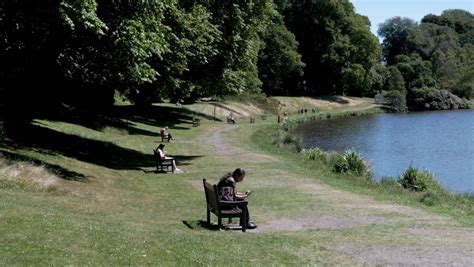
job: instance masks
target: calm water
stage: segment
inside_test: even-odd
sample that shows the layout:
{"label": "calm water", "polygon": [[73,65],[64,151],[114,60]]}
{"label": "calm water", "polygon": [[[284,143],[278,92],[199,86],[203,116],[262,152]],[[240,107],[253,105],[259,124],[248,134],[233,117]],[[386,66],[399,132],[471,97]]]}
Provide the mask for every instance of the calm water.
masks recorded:
{"label": "calm water", "polygon": [[324,150],[342,151],[352,148],[361,153],[364,159],[371,163],[375,179],[378,180],[385,176],[397,177],[401,174],[411,165],[421,170],[430,170],[444,187],[452,192],[474,194],[474,110],[463,110],[462,111],[428,112],[401,114],[388,114],[317,121],[298,126],[297,133],[301,136],[303,148],[319,147]]}

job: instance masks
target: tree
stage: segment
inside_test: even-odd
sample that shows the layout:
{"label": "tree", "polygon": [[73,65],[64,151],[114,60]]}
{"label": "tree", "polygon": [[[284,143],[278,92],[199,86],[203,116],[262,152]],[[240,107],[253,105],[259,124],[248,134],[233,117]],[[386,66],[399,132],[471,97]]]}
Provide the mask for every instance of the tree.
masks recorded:
{"label": "tree", "polygon": [[432,71],[431,62],[422,60],[422,58],[417,54],[413,54],[409,57],[405,55],[399,55],[395,57],[395,65],[402,75],[405,82],[406,90],[408,91],[413,88],[430,87],[435,86],[436,82],[432,76]]}
{"label": "tree", "polygon": [[275,95],[286,95],[297,94],[297,85],[303,74],[304,63],[301,60],[301,56],[297,51],[298,44],[295,39],[294,35],[286,28],[282,17],[275,9],[275,5],[268,5],[267,15],[269,20],[262,33],[263,49],[260,50],[258,61],[259,78],[262,82],[262,89],[266,94]]}
{"label": "tree", "polygon": [[397,68],[393,66],[389,66],[387,69],[386,74],[384,88],[387,91],[398,91],[403,93],[406,94],[405,82],[403,77],[401,73]]}
{"label": "tree", "polygon": [[288,1],[290,4],[282,2],[280,6],[284,8],[285,20],[288,28],[294,33],[299,44],[299,51],[305,64],[304,74],[305,86],[300,87],[300,93],[308,95],[339,94],[361,94],[361,86],[359,82],[364,80],[373,64],[379,61],[381,52],[376,37],[371,34],[369,29],[370,23],[367,18],[356,14],[352,5],[349,1],[341,0],[324,1],[320,0],[312,0],[308,1]]}
{"label": "tree", "polygon": [[388,65],[393,64],[396,56],[401,54],[406,55],[411,54],[413,50],[413,46],[408,37],[411,30],[417,26],[417,23],[409,18],[393,17],[380,24],[377,32],[383,39],[382,45],[384,58]]}

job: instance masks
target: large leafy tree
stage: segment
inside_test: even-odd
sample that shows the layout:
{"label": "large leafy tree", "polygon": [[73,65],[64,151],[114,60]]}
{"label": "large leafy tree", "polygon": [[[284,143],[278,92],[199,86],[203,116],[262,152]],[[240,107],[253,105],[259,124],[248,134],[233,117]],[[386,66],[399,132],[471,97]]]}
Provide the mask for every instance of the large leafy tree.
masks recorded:
{"label": "large leafy tree", "polygon": [[413,49],[413,45],[408,38],[410,31],[416,27],[417,23],[411,19],[407,18],[398,17],[394,17],[387,20],[383,23],[379,25],[378,34],[380,36],[384,39],[382,45],[384,58],[388,65],[393,64],[396,56],[401,54],[408,55],[412,53]]}
{"label": "large leafy tree", "polygon": [[265,30],[260,34],[263,42],[263,49],[260,50],[258,64],[259,77],[263,85],[263,92],[270,95],[286,95],[297,94],[297,86],[301,79],[303,72],[304,64],[301,60],[301,56],[297,51],[298,44],[295,39],[294,35],[287,29],[284,23],[283,18],[280,13],[276,10],[274,5],[270,2],[267,7],[266,14],[268,18],[268,22],[265,26]]}
{"label": "large leafy tree", "polygon": [[308,1],[295,1],[281,2],[280,6],[285,10],[286,22],[289,29],[294,33],[299,44],[299,51],[306,66],[304,70],[304,86],[300,89],[302,93],[309,95],[336,94],[349,94],[360,95],[369,80],[368,74],[372,65],[379,61],[381,52],[376,37],[371,34],[369,29],[370,23],[367,18],[356,14],[351,3],[345,0],[333,0],[329,1],[315,0]]}

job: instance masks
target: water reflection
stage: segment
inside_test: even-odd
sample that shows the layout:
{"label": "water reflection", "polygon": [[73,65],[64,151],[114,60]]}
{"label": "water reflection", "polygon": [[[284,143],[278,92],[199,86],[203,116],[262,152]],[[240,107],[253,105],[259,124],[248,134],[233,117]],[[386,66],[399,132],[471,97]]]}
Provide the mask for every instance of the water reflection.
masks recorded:
{"label": "water reflection", "polygon": [[302,144],[304,148],[318,147],[324,150],[343,151],[350,148],[354,148],[362,154],[365,160],[370,161],[373,167],[375,179],[379,179],[384,176],[398,176],[411,165],[422,170],[430,170],[445,188],[453,192],[474,194],[474,111],[469,110],[462,111],[430,112],[403,114],[386,114],[358,117],[351,117],[317,121],[301,125],[297,130],[302,140]]}

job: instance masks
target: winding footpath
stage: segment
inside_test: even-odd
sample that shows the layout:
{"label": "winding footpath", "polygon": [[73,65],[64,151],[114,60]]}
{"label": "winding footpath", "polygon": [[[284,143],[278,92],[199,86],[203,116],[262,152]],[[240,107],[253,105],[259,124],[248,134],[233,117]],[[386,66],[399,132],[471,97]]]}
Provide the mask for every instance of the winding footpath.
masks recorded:
{"label": "winding footpath", "polygon": [[255,130],[248,125],[215,125],[210,128],[204,143],[214,147],[216,160],[232,162],[236,166],[249,166],[256,173],[265,173],[258,178],[250,178],[245,182],[253,188],[264,187],[269,185],[298,191],[309,200],[315,203],[315,208],[301,212],[296,216],[287,217],[266,215],[259,212],[258,203],[250,203],[250,207],[255,207],[255,217],[263,219],[258,220],[259,227],[250,233],[259,234],[277,232],[294,234],[303,233],[328,236],[324,243],[326,249],[333,250],[349,257],[359,265],[378,265],[455,266],[474,266],[474,229],[464,227],[450,217],[431,213],[415,208],[375,200],[369,197],[341,190],[318,181],[314,178],[302,176],[287,169],[273,166],[284,166],[285,162],[281,158],[272,156],[237,145],[238,139],[232,133],[237,131],[241,133]]}

